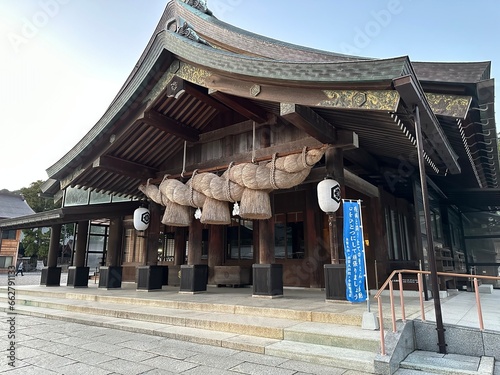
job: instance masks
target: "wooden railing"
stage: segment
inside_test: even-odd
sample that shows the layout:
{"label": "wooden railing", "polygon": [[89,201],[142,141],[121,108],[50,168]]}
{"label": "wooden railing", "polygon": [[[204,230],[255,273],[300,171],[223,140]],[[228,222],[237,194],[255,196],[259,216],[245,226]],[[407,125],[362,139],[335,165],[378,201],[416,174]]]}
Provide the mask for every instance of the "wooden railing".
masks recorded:
{"label": "wooden railing", "polygon": [[[375,295],[378,302],[379,317],[381,346],[381,354],[385,356],[385,344],[384,327],[382,305],[382,292],[389,286],[389,293],[392,322],[392,331],[396,333],[396,318],[394,296],[393,279],[396,274],[398,275],[398,279],[400,298],[401,315],[402,322],[406,321],[403,287],[403,274],[416,274],[417,278],[421,317],[422,321],[425,321],[425,315],[424,304],[422,275],[429,275],[430,271],[409,270],[405,269],[393,271]],[[437,272],[437,276],[442,276],[471,279],[473,280],[479,323],[479,328],[482,332],[484,328],[480,299],[478,289],[478,279],[495,280],[499,281],[500,277],[462,274],[445,272]]]}

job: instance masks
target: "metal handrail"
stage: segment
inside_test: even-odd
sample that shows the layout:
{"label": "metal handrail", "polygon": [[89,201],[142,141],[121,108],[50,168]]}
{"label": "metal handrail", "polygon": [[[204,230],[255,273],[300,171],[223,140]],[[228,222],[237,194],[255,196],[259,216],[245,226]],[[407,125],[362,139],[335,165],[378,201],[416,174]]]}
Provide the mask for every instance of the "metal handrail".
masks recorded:
{"label": "metal handrail", "polygon": [[[396,333],[396,319],[392,280],[395,275],[398,274],[401,310],[403,323],[406,321],[404,302],[402,273],[417,274],[418,286],[420,302],[420,306],[422,321],[425,321],[425,316],[423,296],[423,288],[422,275],[428,275],[432,272],[428,271],[412,270],[405,269],[401,270],[394,270],[382,285],[374,296],[378,301],[381,348],[381,354],[385,356],[385,342],[382,303],[381,294],[389,285],[392,321],[392,331]],[[490,276],[476,275],[442,272],[437,272],[437,276],[445,276],[461,278],[473,279],[477,306],[480,330],[483,331],[484,327],[481,305],[478,290],[478,279],[496,280],[500,280],[500,277]]]}

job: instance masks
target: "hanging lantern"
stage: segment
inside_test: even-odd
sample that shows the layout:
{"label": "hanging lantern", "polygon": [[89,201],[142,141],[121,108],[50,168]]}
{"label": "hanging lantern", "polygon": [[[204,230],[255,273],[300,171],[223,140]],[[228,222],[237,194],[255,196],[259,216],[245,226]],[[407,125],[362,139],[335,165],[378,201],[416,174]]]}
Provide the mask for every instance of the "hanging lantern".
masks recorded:
{"label": "hanging lantern", "polygon": [[317,190],[318,202],[321,210],[329,214],[336,212],[340,206],[341,200],[341,190],[340,185],[337,181],[327,177],[323,181],[319,182],[317,186]]}
{"label": "hanging lantern", "polygon": [[134,226],[136,230],[143,231],[147,229],[149,225],[150,221],[150,213],[149,209],[142,207],[138,207],[134,212]]}

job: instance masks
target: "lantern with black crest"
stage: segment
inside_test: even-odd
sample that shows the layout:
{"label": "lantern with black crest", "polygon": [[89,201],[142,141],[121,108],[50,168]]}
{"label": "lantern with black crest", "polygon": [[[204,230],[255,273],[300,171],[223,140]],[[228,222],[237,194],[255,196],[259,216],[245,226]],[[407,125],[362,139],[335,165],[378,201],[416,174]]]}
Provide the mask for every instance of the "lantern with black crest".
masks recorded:
{"label": "lantern with black crest", "polygon": [[149,225],[150,221],[150,211],[148,208],[144,207],[138,207],[134,212],[134,228],[139,231],[143,231],[147,229]]}
{"label": "lantern with black crest", "polygon": [[338,210],[340,206],[341,200],[341,189],[340,184],[329,176],[317,184],[317,194],[319,206],[322,211],[328,214],[332,214]]}

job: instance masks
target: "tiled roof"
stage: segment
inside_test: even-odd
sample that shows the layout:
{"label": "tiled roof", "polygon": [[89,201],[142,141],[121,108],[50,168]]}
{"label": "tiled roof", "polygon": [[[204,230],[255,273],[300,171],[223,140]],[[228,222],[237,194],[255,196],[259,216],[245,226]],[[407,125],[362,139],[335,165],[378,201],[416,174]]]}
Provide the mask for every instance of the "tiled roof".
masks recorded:
{"label": "tiled roof", "polygon": [[21,195],[10,193],[0,193],[0,218],[14,218],[27,215],[33,214],[34,212],[29,206]]}
{"label": "tiled roof", "polygon": [[443,82],[452,83],[475,83],[489,78],[491,63],[487,61],[485,62],[459,62],[455,63],[443,62],[411,62],[419,80],[422,81]]}

